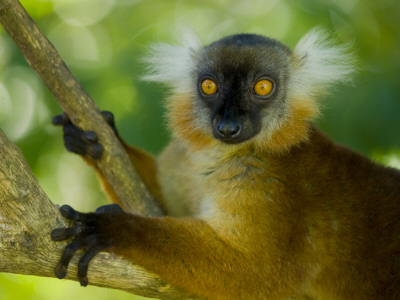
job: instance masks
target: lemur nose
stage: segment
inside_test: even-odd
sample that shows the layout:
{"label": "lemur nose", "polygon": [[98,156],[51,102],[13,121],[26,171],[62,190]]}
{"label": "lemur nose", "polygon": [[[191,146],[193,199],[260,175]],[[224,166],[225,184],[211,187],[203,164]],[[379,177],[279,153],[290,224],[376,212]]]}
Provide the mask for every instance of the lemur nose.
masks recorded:
{"label": "lemur nose", "polygon": [[240,124],[237,122],[229,120],[221,120],[218,125],[217,128],[218,134],[223,138],[233,138],[237,137],[240,133],[242,128]]}

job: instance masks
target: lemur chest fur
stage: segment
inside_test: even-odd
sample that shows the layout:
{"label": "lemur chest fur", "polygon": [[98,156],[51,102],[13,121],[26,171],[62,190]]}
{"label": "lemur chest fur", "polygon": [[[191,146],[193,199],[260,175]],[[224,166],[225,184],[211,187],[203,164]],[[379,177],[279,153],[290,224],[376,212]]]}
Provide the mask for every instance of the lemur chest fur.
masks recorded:
{"label": "lemur chest fur", "polygon": [[[226,151],[211,150],[202,150],[195,152],[189,152],[184,148],[172,142],[163,152],[159,160],[159,180],[168,214],[175,216],[192,216],[204,219],[219,217],[225,213],[235,213],[234,210],[243,202],[249,204],[249,194],[257,198],[257,193],[262,193],[261,184],[257,178],[266,178],[258,175],[267,171],[267,163],[250,151],[237,152],[226,154]],[[255,193],[248,193],[253,189]]]}

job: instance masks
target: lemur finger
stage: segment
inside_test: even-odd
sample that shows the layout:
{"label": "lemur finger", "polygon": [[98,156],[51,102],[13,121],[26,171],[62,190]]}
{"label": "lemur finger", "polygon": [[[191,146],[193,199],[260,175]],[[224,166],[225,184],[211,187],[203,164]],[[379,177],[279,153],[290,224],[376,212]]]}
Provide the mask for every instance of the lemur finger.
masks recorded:
{"label": "lemur finger", "polygon": [[57,278],[62,279],[67,275],[67,270],[69,263],[76,252],[77,251],[84,246],[83,241],[76,240],[66,246],[62,255],[62,257],[59,262],[55,270],[55,274]]}
{"label": "lemur finger", "polygon": [[107,204],[109,205],[104,205],[97,208],[95,212],[95,214],[106,213],[122,213],[123,211],[123,210],[120,205],[116,204]]}
{"label": "lemur finger", "polygon": [[61,115],[56,115],[58,116],[53,117],[52,122],[52,124],[56,125],[60,125],[64,126],[71,123],[71,122],[69,118],[66,113],[62,113]]}
{"label": "lemur finger", "polygon": [[113,130],[116,136],[118,136],[118,132],[115,125],[115,121],[113,113],[112,113],[109,111],[103,111],[101,112],[103,116],[103,117],[105,120]]}
{"label": "lemur finger", "polygon": [[102,145],[98,143],[98,135],[93,131],[84,131],[77,127],[72,124],[64,125],[64,144],[68,151],[84,156],[86,155],[95,160],[99,159],[104,151],[104,149]]}
{"label": "lemur finger", "polygon": [[82,286],[87,286],[89,282],[88,281],[87,274],[89,263],[95,255],[99,253],[102,249],[98,247],[94,247],[90,249],[80,258],[78,265],[78,278],[81,285]]}
{"label": "lemur finger", "polygon": [[64,136],[64,144],[66,149],[70,152],[84,156],[86,156],[88,151],[88,145],[72,136]]}
{"label": "lemur finger", "polygon": [[84,156],[90,157],[91,159],[96,160],[100,159],[104,151],[104,147],[100,144],[99,143],[93,144],[88,144],[80,140],[70,136],[65,136],[64,141],[66,149],[71,152]]}
{"label": "lemur finger", "polygon": [[112,113],[109,111],[102,111],[101,113],[103,117],[109,125],[113,126],[114,124],[114,117],[113,113]]}
{"label": "lemur finger", "polygon": [[88,143],[94,143],[98,142],[98,136],[96,132],[89,130],[85,131],[69,122],[68,124],[64,125],[64,136],[71,136],[77,138],[75,139],[81,140]]}
{"label": "lemur finger", "polygon": [[[60,115],[53,117],[52,122],[53,125],[61,126],[65,126],[69,124],[72,124],[67,114],[65,112]],[[108,111],[103,111],[101,112],[103,116],[103,117],[105,120],[113,130],[116,135],[118,136],[118,132],[115,125],[115,121],[113,113],[112,113]]]}
{"label": "lemur finger", "polygon": [[88,142],[94,143],[98,142],[98,136],[96,132],[89,130],[88,131],[84,131],[83,134],[83,139]]}
{"label": "lemur finger", "polygon": [[76,137],[78,139],[82,140],[85,132],[83,130],[76,126],[71,123],[69,123],[64,125],[64,129],[63,131],[64,135],[68,135]]}
{"label": "lemur finger", "polygon": [[74,210],[71,206],[67,205],[63,205],[59,209],[62,216],[70,220],[77,222],[86,222],[90,217],[88,216],[92,213],[87,214],[78,212],[79,211]]}
{"label": "lemur finger", "polygon": [[100,159],[104,151],[104,147],[100,144],[99,143],[90,145],[89,146],[87,149],[87,153],[93,160],[97,160]]}
{"label": "lemur finger", "polygon": [[98,141],[98,136],[96,132],[90,130],[86,131],[83,130],[76,126],[72,124],[68,117],[65,113],[62,114],[54,117],[52,121],[53,125],[60,125],[64,126],[64,134],[74,135],[75,136],[80,139],[84,140],[88,142],[94,143]]}
{"label": "lemur finger", "polygon": [[51,237],[53,241],[61,241],[65,240],[84,234],[87,228],[88,227],[78,225],[77,226],[65,228],[57,228],[51,231]]}

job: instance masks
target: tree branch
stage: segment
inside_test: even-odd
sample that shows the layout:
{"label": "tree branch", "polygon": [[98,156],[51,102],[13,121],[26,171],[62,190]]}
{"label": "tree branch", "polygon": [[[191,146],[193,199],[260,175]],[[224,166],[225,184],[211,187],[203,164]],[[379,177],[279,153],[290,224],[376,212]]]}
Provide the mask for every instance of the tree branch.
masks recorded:
{"label": "tree branch", "polygon": [[[54,277],[54,270],[60,258],[66,243],[56,243],[51,240],[50,235],[51,230],[57,227],[67,227],[67,221],[59,214],[58,209],[50,200],[41,188],[37,180],[30,170],[19,149],[7,139],[0,129],[0,272],[6,272],[50,277]],[[108,253],[100,253],[91,261],[88,275],[91,285],[99,286],[123,290],[128,292],[147,297],[155,297],[163,299],[189,299],[189,296],[171,286],[154,275],[124,259]],[[76,256],[71,263],[67,277],[68,279],[77,280],[77,265],[78,259]]]}
{"label": "tree branch", "polygon": [[[17,0],[0,0],[0,22],[22,52],[30,65],[37,72],[74,124],[86,130],[95,128],[105,149],[103,156],[98,165],[121,201],[129,211],[149,216],[162,216],[162,209],[141,180],[120,143],[102,117],[99,110],[64,63],[52,44],[46,39]],[[60,215],[57,208],[49,199],[43,191],[24,160],[18,148],[9,142],[0,129],[0,272],[6,272],[54,277],[54,268],[56,267],[66,243],[54,243],[50,238],[50,231],[57,227],[67,226],[67,222]],[[166,283],[157,276],[120,257],[105,253],[100,253],[91,262],[88,276],[92,285],[102,286],[122,290],[139,295],[164,299],[187,299],[191,297]],[[67,278],[76,280],[77,258],[73,258]]]}
{"label": "tree branch", "polygon": [[162,216],[162,210],[158,202],[148,190],[133,167],[125,151],[101,115],[100,111],[90,97],[67,67],[54,47],[40,31],[34,22],[17,0],[0,0],[0,22],[22,52],[28,62],[41,78],[74,124],[86,130],[92,130],[96,128],[100,142],[105,148],[104,154],[97,164],[127,210],[147,216]]}

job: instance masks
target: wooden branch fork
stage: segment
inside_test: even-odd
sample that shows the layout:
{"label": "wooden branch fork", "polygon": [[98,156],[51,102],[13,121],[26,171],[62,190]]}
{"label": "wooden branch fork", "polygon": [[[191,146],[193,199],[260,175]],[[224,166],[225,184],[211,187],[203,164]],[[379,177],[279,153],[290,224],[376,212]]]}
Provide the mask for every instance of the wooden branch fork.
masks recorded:
{"label": "wooden branch fork", "polygon": [[[0,22],[24,55],[27,61],[37,73],[74,124],[86,130],[95,129],[105,150],[97,165],[103,173],[125,207],[129,211],[146,216],[162,216],[162,211],[155,199],[141,180],[123,148],[104,119],[93,101],[67,67],[54,47],[40,31],[32,19],[17,0],[0,0]],[[0,272],[6,272],[41,276],[54,277],[54,269],[66,244],[53,242],[50,237],[51,230],[57,227],[67,226],[67,221],[62,218],[57,208],[43,191],[24,159],[20,150],[8,140],[4,133],[0,130]],[[96,256],[91,262],[88,275],[92,285],[118,289],[143,296],[165,299],[186,299],[193,298],[165,282],[156,275],[151,273],[123,258],[104,252]],[[78,258],[74,257],[71,263],[67,279],[76,280]]]}

